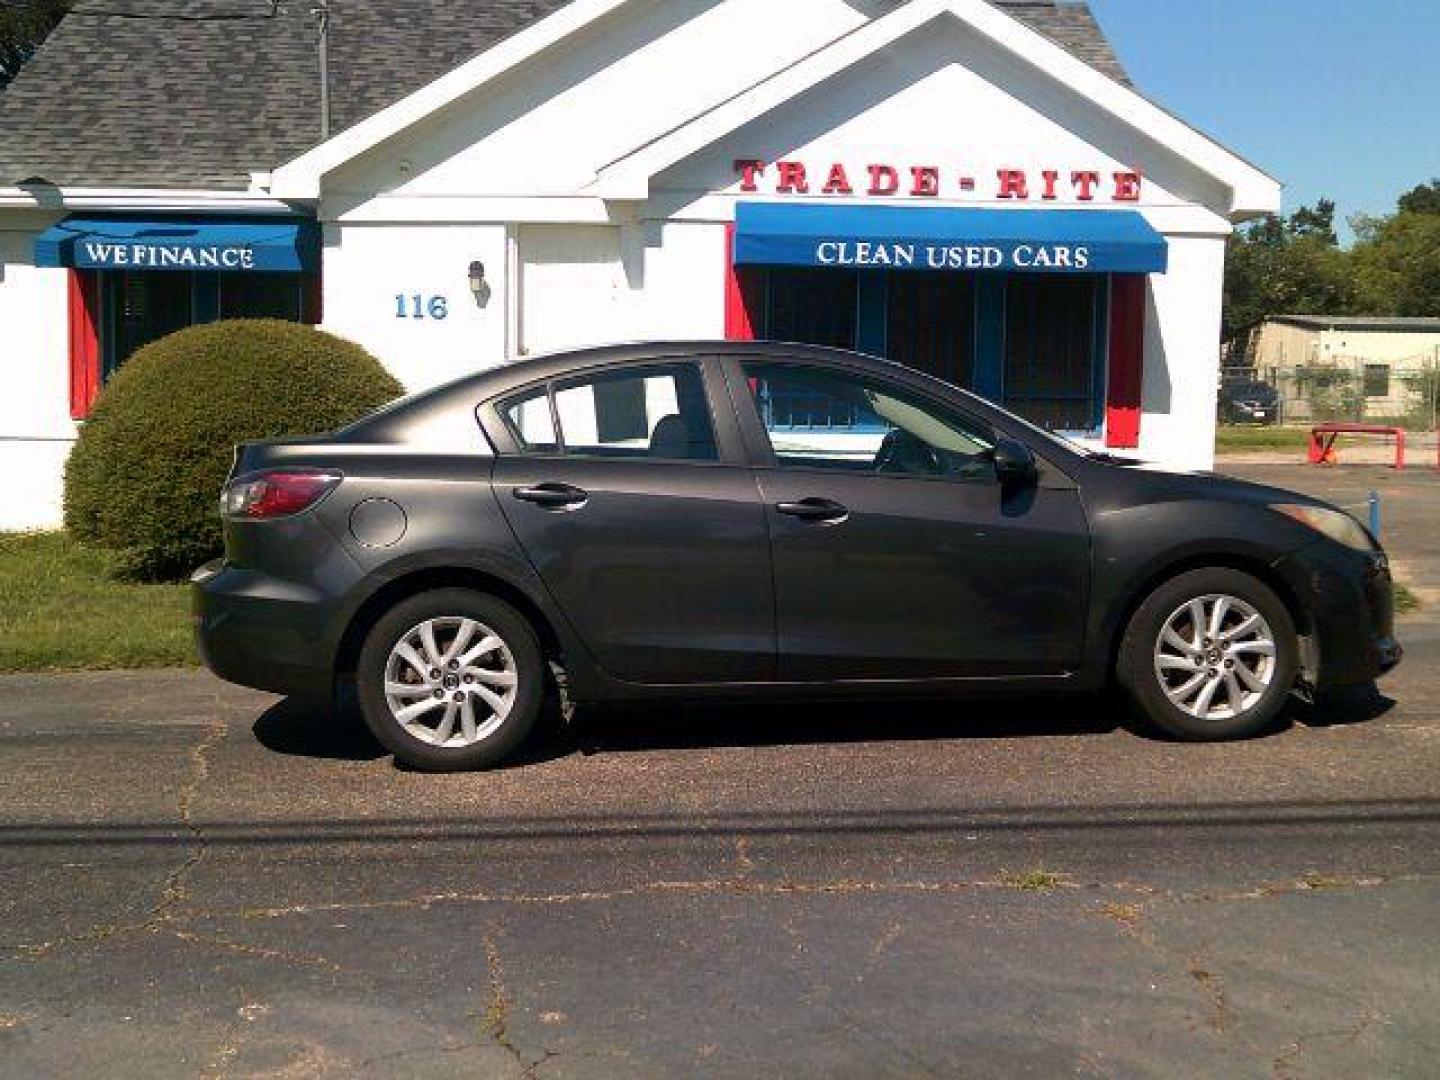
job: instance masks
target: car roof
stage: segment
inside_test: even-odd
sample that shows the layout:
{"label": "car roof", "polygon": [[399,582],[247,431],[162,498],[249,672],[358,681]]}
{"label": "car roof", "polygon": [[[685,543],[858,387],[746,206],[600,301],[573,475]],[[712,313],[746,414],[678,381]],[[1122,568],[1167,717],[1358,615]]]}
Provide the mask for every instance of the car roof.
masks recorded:
{"label": "car roof", "polygon": [[335,434],[341,441],[408,442],[407,434],[426,424],[431,417],[461,409],[472,411],[477,402],[489,401],[531,385],[601,367],[632,364],[638,366],[670,358],[699,358],[722,355],[785,357],[841,366],[869,368],[877,373],[915,377],[916,371],[889,361],[846,350],[804,344],[763,341],[679,340],[614,344],[553,352],[523,359],[475,373],[401,399]]}
{"label": "car roof", "polygon": [[646,363],[669,357],[692,358],[720,355],[784,355],[824,362],[873,365],[879,370],[901,367],[883,359],[848,350],[808,344],[771,341],[744,341],[695,339],[623,343],[556,351],[530,357],[483,372],[464,380],[470,389],[495,387],[495,393],[598,366]]}

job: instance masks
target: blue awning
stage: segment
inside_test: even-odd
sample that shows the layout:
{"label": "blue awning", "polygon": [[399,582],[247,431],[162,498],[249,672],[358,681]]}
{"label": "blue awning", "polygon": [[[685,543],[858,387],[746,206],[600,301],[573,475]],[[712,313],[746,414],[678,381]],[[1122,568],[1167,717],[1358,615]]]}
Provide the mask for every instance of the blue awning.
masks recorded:
{"label": "blue awning", "polygon": [[137,269],[161,271],[294,272],[315,269],[318,256],[318,232],[314,220],[290,217],[236,217],[226,218],[174,216],[142,218],[73,215],[44,231],[35,241],[36,266],[99,269]]}
{"label": "blue awning", "polygon": [[786,203],[740,203],[737,208],[735,263],[742,264],[909,270],[953,270],[1070,273],[1163,273],[1167,266],[1167,243],[1137,211],[949,208]]}

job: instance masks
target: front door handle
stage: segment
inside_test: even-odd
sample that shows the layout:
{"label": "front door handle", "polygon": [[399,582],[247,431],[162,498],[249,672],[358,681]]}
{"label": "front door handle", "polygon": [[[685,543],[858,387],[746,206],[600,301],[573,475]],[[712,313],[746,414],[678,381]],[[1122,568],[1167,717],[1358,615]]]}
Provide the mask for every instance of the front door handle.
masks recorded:
{"label": "front door handle", "polygon": [[544,483],[531,487],[518,487],[513,490],[513,496],[520,501],[531,503],[546,509],[557,509],[578,508],[588,501],[589,493],[583,489],[566,484],[556,483]]}
{"label": "front door handle", "polygon": [[849,515],[849,509],[843,505],[828,499],[811,497],[795,502],[784,502],[777,504],[775,508],[779,514],[797,518],[803,521],[818,523],[834,523],[844,521]]}

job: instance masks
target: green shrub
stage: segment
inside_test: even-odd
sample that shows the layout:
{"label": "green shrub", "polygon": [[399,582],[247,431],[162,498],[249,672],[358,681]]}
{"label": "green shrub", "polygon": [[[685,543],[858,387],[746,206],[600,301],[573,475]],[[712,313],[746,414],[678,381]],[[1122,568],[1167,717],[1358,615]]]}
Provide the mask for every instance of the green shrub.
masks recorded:
{"label": "green shrub", "polygon": [[332,431],[374,410],[402,393],[400,385],[362,347],[306,326],[274,320],[235,320],[186,329],[141,348],[108,383],[84,425],[65,471],[65,524],[79,542],[114,551],[127,575],[152,580],[181,576],[222,549],[217,499],[238,442]]}
{"label": "green shrub", "polygon": [[1312,419],[1318,421],[1356,421],[1364,416],[1365,398],[1361,376],[1352,370],[1324,365],[1309,365],[1296,369],[1297,383],[1310,404]]}

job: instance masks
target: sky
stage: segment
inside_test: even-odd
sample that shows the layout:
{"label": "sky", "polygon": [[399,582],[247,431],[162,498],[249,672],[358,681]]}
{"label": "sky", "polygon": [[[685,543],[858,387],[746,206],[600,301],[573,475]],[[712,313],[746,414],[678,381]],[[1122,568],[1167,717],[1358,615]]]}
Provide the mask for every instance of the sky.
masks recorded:
{"label": "sky", "polygon": [[1400,192],[1440,176],[1440,0],[1088,0],[1139,90],[1285,183],[1286,211],[1326,196],[1337,201],[1339,223],[1357,212],[1390,213]]}

